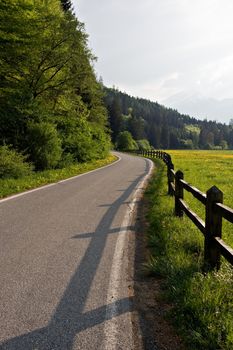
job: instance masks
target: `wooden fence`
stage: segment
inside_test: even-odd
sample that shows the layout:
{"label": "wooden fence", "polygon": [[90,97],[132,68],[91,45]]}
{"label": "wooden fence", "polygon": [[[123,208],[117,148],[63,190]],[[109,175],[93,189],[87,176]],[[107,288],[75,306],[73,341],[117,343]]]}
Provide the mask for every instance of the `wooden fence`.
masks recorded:
{"label": "wooden fence", "polygon": [[[223,193],[215,186],[211,187],[206,193],[202,193],[201,191],[184,180],[184,174],[179,170],[175,172],[171,157],[168,153],[161,151],[150,150],[148,151],[136,151],[136,153],[145,156],[155,158],[161,158],[167,167],[168,189],[168,194],[175,197],[175,207],[174,212],[176,216],[182,217],[184,213],[187,215],[196,226],[204,235],[204,258],[205,266],[210,269],[220,269],[220,261],[221,255],[233,266],[233,249],[226,244],[222,239],[222,220],[223,218],[232,223],[233,223],[233,209],[224,205],[223,202]],[[193,211],[188,206],[184,199],[184,192],[185,190],[189,192],[201,203],[205,206],[205,222]]]}

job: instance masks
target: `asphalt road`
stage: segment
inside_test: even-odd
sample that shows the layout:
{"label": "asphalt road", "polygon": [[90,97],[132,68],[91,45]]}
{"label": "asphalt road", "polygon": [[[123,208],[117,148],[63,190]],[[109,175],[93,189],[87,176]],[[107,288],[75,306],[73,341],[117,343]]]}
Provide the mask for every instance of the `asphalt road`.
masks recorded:
{"label": "asphalt road", "polygon": [[86,350],[99,349],[103,350],[134,349],[134,338],[132,334],[131,305],[132,296],[129,292],[128,261],[128,244],[129,230],[133,231],[132,211],[142,188],[142,184],[152,167],[149,160],[122,154],[119,161],[107,167],[64,181],[0,201],[0,350],[26,350],[79,349]]}

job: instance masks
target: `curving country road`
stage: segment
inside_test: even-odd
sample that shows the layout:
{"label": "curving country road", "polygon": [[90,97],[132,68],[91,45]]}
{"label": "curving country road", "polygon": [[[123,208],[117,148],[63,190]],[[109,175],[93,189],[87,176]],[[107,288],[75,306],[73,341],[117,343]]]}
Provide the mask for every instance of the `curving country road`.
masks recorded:
{"label": "curving country road", "polygon": [[132,211],[142,189],[143,183],[152,169],[152,163],[146,159],[120,154],[120,159],[114,164],[80,176],[5,199],[0,201],[0,350],[11,350],[74,350],[78,349],[87,350],[98,349],[102,350],[134,349],[134,338],[132,333],[131,302],[128,287],[129,283],[128,268],[128,243],[129,231],[133,229]]}

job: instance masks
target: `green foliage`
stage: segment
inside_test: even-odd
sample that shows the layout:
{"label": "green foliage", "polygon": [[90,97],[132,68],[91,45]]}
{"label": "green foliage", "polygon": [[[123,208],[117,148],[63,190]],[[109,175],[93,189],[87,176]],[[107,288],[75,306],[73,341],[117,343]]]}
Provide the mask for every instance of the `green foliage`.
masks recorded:
{"label": "green foliage", "polygon": [[194,149],[193,141],[191,139],[187,139],[185,140],[181,139],[180,142],[181,148],[184,149]]}
{"label": "green foliage", "polygon": [[[167,191],[167,187],[166,168],[161,161],[156,160],[157,169],[146,193],[146,196],[149,202],[149,211],[148,218],[149,222],[148,241],[151,251],[151,258],[148,262],[147,266],[150,272],[163,277],[164,279],[164,296],[173,303],[174,307],[170,313],[170,317],[185,340],[188,349],[192,350],[201,349],[205,350],[222,349],[232,349],[233,345],[233,296],[232,292],[233,282],[233,275],[231,267],[227,264],[223,264],[222,268],[218,273],[214,272],[205,275],[201,274],[203,259],[203,236],[191,222],[189,218],[185,217],[182,220],[174,216],[174,199],[166,195]],[[195,186],[197,182],[192,182]]]}
{"label": "green foliage", "polygon": [[[118,133],[125,130],[130,132],[135,140],[146,138],[154,148],[173,149],[193,149],[191,148],[200,149],[213,148],[219,145],[223,149],[226,147],[233,148],[233,128],[231,123],[229,126],[214,121],[200,120],[181,114],[177,111],[163,106],[157,103],[145,99],[132,97],[115,89],[105,88],[106,95],[105,102],[108,109],[110,123],[113,131],[112,136],[113,141],[115,141]],[[117,102],[117,110],[112,108],[116,100]],[[225,141],[223,145],[222,141]]]}
{"label": "green foliage", "polygon": [[75,160],[73,154],[69,153],[64,153],[64,151],[59,162],[57,166],[57,168],[61,168],[60,169],[69,167],[70,166],[73,164],[75,164]]}
{"label": "green foliage", "polygon": [[69,0],[61,0],[61,4],[64,11],[68,11],[71,10],[72,6],[72,2]]}
{"label": "green foliage", "polygon": [[30,174],[32,170],[32,166],[28,163],[26,161],[26,157],[12,149],[10,149],[6,146],[1,146],[0,149],[0,179],[5,179],[12,178],[16,179]]}
{"label": "green foliage", "polygon": [[61,146],[61,140],[59,139],[57,131],[53,125],[45,122],[41,122],[43,123],[38,123],[30,124],[28,128],[28,149],[30,156],[31,161],[34,163],[37,170],[41,170],[53,168],[56,166],[61,158],[62,151]]}
{"label": "green foliage", "polygon": [[[74,159],[81,160],[104,156],[109,145],[109,139],[107,127],[107,113],[102,101],[103,95],[102,85],[97,80],[93,68],[94,57],[88,48],[87,39],[83,24],[79,22],[71,12],[71,1],[52,0],[48,1],[36,1],[26,0],[22,1],[8,0],[2,0],[0,5],[0,144],[9,144],[22,151],[32,152],[29,156],[34,160],[37,168],[54,167],[59,158],[59,149],[58,142],[53,141],[56,150],[50,160],[48,155],[42,160],[41,154],[46,151],[35,151],[35,144],[28,146],[29,135],[32,131],[27,125],[47,123],[52,124],[58,129],[62,143],[62,147],[65,154],[63,160],[69,152]],[[41,158],[37,162],[35,158],[39,153]],[[88,136],[80,134],[87,131]],[[65,143],[65,138],[69,138],[69,142]],[[90,149],[94,143],[95,150]],[[43,136],[36,134],[39,139]],[[73,146],[71,140],[76,141]],[[79,149],[79,156],[77,152],[77,145]],[[78,134],[76,140],[74,133]]]}
{"label": "green foliage", "polygon": [[228,146],[227,141],[223,140],[221,142],[220,140],[220,145],[218,146],[220,146],[222,150],[227,150],[228,148]]}
{"label": "green foliage", "polygon": [[93,159],[100,159],[106,157],[108,153],[111,146],[110,135],[106,133],[106,130],[96,124],[92,124],[91,127],[91,144],[93,155]]}
{"label": "green foliage", "polygon": [[151,147],[148,140],[146,139],[141,139],[143,140],[138,140],[136,141],[138,146],[138,149],[141,150],[150,150],[151,148]]}
{"label": "green foliage", "polygon": [[144,119],[140,117],[136,117],[131,111],[131,113],[128,119],[128,129],[134,139],[137,140],[143,139],[145,135],[144,131],[144,127],[145,123],[144,124]]}
{"label": "green foliage", "polygon": [[114,144],[116,141],[117,135],[122,131],[123,125],[123,117],[121,113],[121,111],[119,99],[115,98],[114,98],[110,104],[109,107],[109,119],[110,125],[112,132],[112,140]]}
{"label": "green foliage", "polygon": [[132,150],[137,149],[137,144],[135,140],[133,138],[130,132],[126,131],[122,131],[124,132],[120,132],[117,138],[116,142],[116,146],[118,150]]}
{"label": "green foliage", "polygon": [[64,154],[72,154],[74,160],[81,162],[88,161],[92,159],[98,159],[106,157],[109,151],[110,147],[110,138],[106,131],[104,127],[102,127],[97,123],[91,123],[86,120],[85,117],[77,119],[76,117],[70,118],[68,120],[65,118],[61,118],[58,122],[58,129],[60,133],[62,140],[62,147],[64,151]]}
{"label": "green foliage", "polygon": [[185,125],[186,130],[190,132],[195,133],[199,135],[200,133],[200,127],[197,125],[187,124],[189,125]]}

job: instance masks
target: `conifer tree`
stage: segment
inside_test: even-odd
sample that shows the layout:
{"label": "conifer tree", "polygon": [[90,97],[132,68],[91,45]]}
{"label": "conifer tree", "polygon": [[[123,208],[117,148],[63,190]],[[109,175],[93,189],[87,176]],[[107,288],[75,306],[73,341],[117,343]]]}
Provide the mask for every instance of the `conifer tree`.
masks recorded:
{"label": "conifer tree", "polygon": [[72,4],[71,0],[61,0],[62,7],[64,11],[68,11],[72,9]]}
{"label": "conifer tree", "polygon": [[122,126],[122,115],[119,99],[115,98],[112,102],[109,108],[110,122],[110,124],[112,132],[112,141],[115,142],[117,137],[117,136],[121,130]]}

